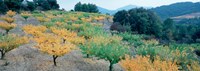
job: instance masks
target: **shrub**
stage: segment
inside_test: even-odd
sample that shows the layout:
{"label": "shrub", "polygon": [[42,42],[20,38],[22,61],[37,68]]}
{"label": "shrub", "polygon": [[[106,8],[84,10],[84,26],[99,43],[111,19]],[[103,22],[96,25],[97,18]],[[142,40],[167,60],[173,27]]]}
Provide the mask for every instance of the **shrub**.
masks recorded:
{"label": "shrub", "polygon": [[12,17],[17,14],[15,13],[17,12],[15,12],[11,10],[9,10],[6,14],[7,16]]}
{"label": "shrub", "polygon": [[1,28],[5,30],[6,30],[6,34],[8,34],[8,32],[12,29],[16,27],[16,24],[12,24],[14,23],[10,24],[5,22],[0,22],[0,28]]}
{"label": "shrub", "polygon": [[9,23],[12,23],[16,20],[14,18],[8,17],[6,17],[6,16],[2,18],[3,20]]}
{"label": "shrub", "polygon": [[[156,47],[158,47],[157,44],[158,42],[154,40],[149,40],[151,41],[144,41],[144,44],[136,48],[136,53],[139,55],[145,56],[150,55],[150,60],[151,58],[152,62],[157,54],[156,51]],[[151,43],[148,43],[149,42]]]}
{"label": "shrub", "polygon": [[32,15],[28,12],[22,12],[21,15],[25,20],[28,20],[26,19]]}
{"label": "shrub", "polygon": [[130,32],[131,28],[127,26],[120,25],[119,23],[115,23],[111,25],[110,30],[112,31],[125,32]]}
{"label": "shrub", "polygon": [[139,35],[133,34],[126,32],[117,34],[118,35],[124,38],[123,39],[123,40],[128,42],[130,44],[136,46],[134,47],[138,47],[142,45],[143,43],[142,39],[143,41],[143,35]]}
{"label": "shrub", "polygon": [[136,52],[137,54],[142,56],[146,56],[150,55],[150,59],[153,61],[154,61],[156,56],[159,56],[161,60],[165,61],[169,61],[176,62],[176,63],[179,67],[179,70],[188,70],[188,67],[186,66],[191,65],[192,61],[198,61],[198,59],[192,51],[193,51],[191,47],[191,46],[180,45],[170,44],[170,46],[162,45],[161,45],[157,42],[159,41],[153,40],[149,41],[143,41],[144,43],[144,45],[140,45],[142,46],[136,48]]}
{"label": "shrub", "polygon": [[55,23],[51,22],[44,22],[42,25],[46,26],[48,28],[55,26]]}
{"label": "shrub", "polygon": [[26,37],[21,37],[14,35],[7,35],[1,36],[0,34],[0,45],[1,59],[3,59],[6,53],[12,50],[13,49],[17,48],[18,47],[23,44],[28,43],[28,38]]}
{"label": "shrub", "polygon": [[114,64],[118,63],[121,59],[122,58],[124,58],[125,54],[129,54],[129,47],[125,45],[121,44],[121,40],[123,39],[117,36],[97,36],[92,38],[90,39],[92,40],[90,40],[85,44],[80,47],[82,50],[84,54],[88,54],[92,56],[98,57],[100,59],[104,59],[109,61],[110,63],[109,67],[109,71],[112,71],[113,67],[113,63]]}
{"label": "shrub", "polygon": [[191,63],[192,64],[187,66],[189,70],[190,71],[199,71],[200,69],[200,63],[199,62],[195,62],[195,61]]}
{"label": "shrub", "polygon": [[42,23],[50,21],[50,19],[43,17],[36,17],[38,21]]}
{"label": "shrub", "polygon": [[102,35],[107,34],[103,29],[103,28],[96,26],[92,26],[91,24],[87,23],[80,27],[81,30],[78,34],[81,36],[83,36],[87,39],[97,35]]}
{"label": "shrub", "polygon": [[149,56],[143,56],[145,57],[141,56],[137,56],[134,58],[129,57],[131,56],[126,56],[125,60],[120,61],[120,65],[127,71],[179,71],[178,68],[178,64],[177,66],[175,62],[167,61],[163,61],[159,59],[161,58],[157,57],[156,58],[153,62],[151,61]]}

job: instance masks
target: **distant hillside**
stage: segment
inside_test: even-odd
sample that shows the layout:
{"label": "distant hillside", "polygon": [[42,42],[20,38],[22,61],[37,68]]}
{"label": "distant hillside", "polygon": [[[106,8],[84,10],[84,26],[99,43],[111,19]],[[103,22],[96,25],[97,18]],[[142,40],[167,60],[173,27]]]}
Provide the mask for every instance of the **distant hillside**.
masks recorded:
{"label": "distant hillside", "polygon": [[200,17],[200,12],[196,12],[198,13],[193,13],[179,16],[174,17],[170,17],[175,20],[173,21],[180,21],[185,19],[189,19],[198,18]]}
{"label": "distant hillside", "polygon": [[200,2],[193,3],[191,2],[179,2],[181,3],[176,3],[169,5],[162,6],[151,9],[156,12],[162,19],[166,19],[166,18],[179,16],[183,15],[188,14],[199,12],[200,12]]}
{"label": "distant hillside", "polygon": [[[128,6],[121,7],[115,10],[109,10],[105,8],[99,7],[98,8],[101,13],[105,14],[109,13],[108,14],[112,15],[121,10],[129,10],[129,9],[141,7],[142,6],[130,5],[126,5]],[[145,7],[143,8],[148,8],[148,9],[153,7]]]}
{"label": "distant hillside", "polygon": [[117,11],[122,10],[128,10],[133,8],[137,8],[139,6],[133,5],[129,5],[116,9]]}
{"label": "distant hillside", "polygon": [[101,12],[103,14],[111,14],[111,15],[117,12],[114,10],[110,10],[100,7],[98,7],[100,13]]}

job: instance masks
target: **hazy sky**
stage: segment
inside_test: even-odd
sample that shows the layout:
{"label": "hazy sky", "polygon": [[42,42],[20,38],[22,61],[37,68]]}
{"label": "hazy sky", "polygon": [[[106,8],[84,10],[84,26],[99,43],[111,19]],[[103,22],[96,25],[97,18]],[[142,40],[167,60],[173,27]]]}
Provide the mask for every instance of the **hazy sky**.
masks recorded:
{"label": "hazy sky", "polygon": [[147,6],[154,7],[164,5],[166,5],[178,2],[184,2],[188,1],[193,2],[200,2],[200,0],[57,0],[60,5],[60,7],[65,9],[68,10],[73,9],[75,4],[80,1],[80,2],[85,3],[92,3],[97,5],[98,6],[112,10],[128,5],[133,4],[131,5],[143,6]]}

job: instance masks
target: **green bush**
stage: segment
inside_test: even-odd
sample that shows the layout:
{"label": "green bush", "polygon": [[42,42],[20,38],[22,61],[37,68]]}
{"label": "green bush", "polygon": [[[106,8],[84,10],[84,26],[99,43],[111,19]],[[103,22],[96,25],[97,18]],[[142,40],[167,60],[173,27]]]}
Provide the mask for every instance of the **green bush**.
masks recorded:
{"label": "green bush", "polygon": [[83,24],[83,21],[81,20],[77,20],[73,23],[78,24]]}
{"label": "green bush", "polygon": [[41,25],[43,25],[47,27],[48,28],[55,26],[55,23],[51,22],[46,22]]}
{"label": "green bush", "polygon": [[120,33],[116,35],[118,35],[124,38],[123,39],[123,40],[129,42],[129,44],[134,45],[136,47],[138,47],[143,44],[142,39],[143,39],[143,35],[134,35],[130,33],[126,32],[124,33]]}
{"label": "green bush", "polygon": [[191,64],[192,64],[193,61],[197,61],[198,63],[198,59],[193,52],[193,50],[197,47],[199,46],[192,44],[194,45],[182,44],[170,44],[169,46],[165,45],[163,45],[157,44],[157,41],[156,44],[152,44],[152,42],[156,42],[154,41],[150,41],[148,42],[143,45],[140,45],[142,46],[136,48],[136,53],[139,55],[146,56],[150,55],[151,60],[153,61],[156,56],[158,56],[162,58],[160,59],[164,61],[169,60],[177,63],[180,67],[179,69],[182,70],[188,70],[188,67],[187,66]]}
{"label": "green bush", "polygon": [[[115,42],[118,41],[122,41],[120,40],[116,40],[118,39],[114,38],[114,36],[109,36],[105,37],[105,40],[108,39],[111,39],[109,40],[114,42],[110,42],[106,43],[108,42],[106,41],[102,43],[95,43],[99,41],[92,41],[88,42],[85,44],[80,46],[80,47],[82,50],[83,54],[88,54],[92,56],[98,57],[100,59],[104,59],[109,61],[110,63],[109,70],[112,71],[113,65],[114,64],[118,63],[120,60],[124,58],[126,54],[129,54],[129,47],[125,45],[120,42]],[[102,40],[104,41],[104,39],[99,39]]]}
{"label": "green bush", "polygon": [[50,21],[53,22],[65,22],[65,18],[54,18]]}
{"label": "green bush", "polygon": [[85,24],[81,27],[79,28],[83,29],[78,33],[80,36],[85,36],[86,38],[90,38],[97,35],[109,34],[107,33],[103,30],[103,28],[96,26],[92,26],[92,25],[88,23],[86,24]]}

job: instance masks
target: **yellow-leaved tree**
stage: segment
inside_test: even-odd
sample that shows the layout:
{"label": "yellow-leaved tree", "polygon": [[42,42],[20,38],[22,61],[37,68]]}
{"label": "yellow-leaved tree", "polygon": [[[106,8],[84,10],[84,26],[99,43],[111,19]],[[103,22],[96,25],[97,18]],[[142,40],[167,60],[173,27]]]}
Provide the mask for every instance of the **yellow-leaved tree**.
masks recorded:
{"label": "yellow-leaved tree", "polygon": [[16,12],[15,12],[11,10],[9,10],[6,14],[7,16],[12,17],[16,15]]}
{"label": "yellow-leaved tree", "polygon": [[21,16],[26,20],[28,20],[26,19],[32,15],[28,12],[25,11],[21,13]]}
{"label": "yellow-leaved tree", "polygon": [[1,59],[3,59],[5,55],[5,53],[6,53],[12,50],[13,49],[14,49],[20,46],[21,45],[28,43],[28,38],[26,37],[21,37],[14,35],[9,35],[11,34],[8,35],[0,36],[0,45]]}
{"label": "yellow-leaved tree", "polygon": [[6,29],[6,34],[8,34],[8,32],[12,29],[16,27],[16,24],[10,23],[12,24],[5,22],[0,22],[0,28],[4,29],[5,31]]}
{"label": "yellow-leaved tree", "polygon": [[160,61],[162,60],[158,57],[156,57],[156,58],[153,62],[150,60],[150,56],[143,56],[145,57],[141,56],[137,56],[134,58],[129,57],[131,56],[126,56],[125,60],[120,61],[119,64],[127,71],[178,71],[178,64],[177,66],[175,62],[167,61]]}
{"label": "yellow-leaved tree", "polygon": [[[76,49],[76,45],[75,45],[68,41],[68,38],[67,40],[63,38],[63,36],[58,35],[54,33],[48,32],[45,31],[50,29],[47,29],[47,28],[43,26],[39,26],[27,25],[28,26],[24,26],[23,29],[27,34],[29,34],[33,35],[33,38],[32,39],[37,43],[36,48],[37,48],[41,51],[48,54],[53,56],[53,61],[55,66],[57,66],[56,61],[57,58],[64,55],[65,54],[69,53],[73,50]],[[67,32],[68,31],[63,31],[63,33]],[[58,30],[56,31],[60,31],[62,30]],[[69,39],[75,38],[73,37]]]}
{"label": "yellow-leaved tree", "polygon": [[65,41],[72,42],[70,43],[77,44],[84,44],[85,40],[85,38],[83,37],[79,37],[76,32],[73,32],[66,29],[59,29],[55,27],[52,27],[50,28],[53,33],[57,35],[62,37],[64,40]]}
{"label": "yellow-leaved tree", "polygon": [[6,16],[2,18],[3,20],[9,23],[13,23],[15,20],[15,19],[11,17]]}
{"label": "yellow-leaved tree", "polygon": [[52,34],[43,34],[45,35],[41,35],[37,37],[33,38],[38,44],[37,43],[36,47],[43,52],[48,53],[48,54],[53,56],[53,61],[55,66],[57,65],[56,62],[57,57],[63,56],[63,55],[68,53],[72,51],[74,49],[75,49],[76,46],[73,44],[65,41],[64,42],[62,38],[56,35]]}

